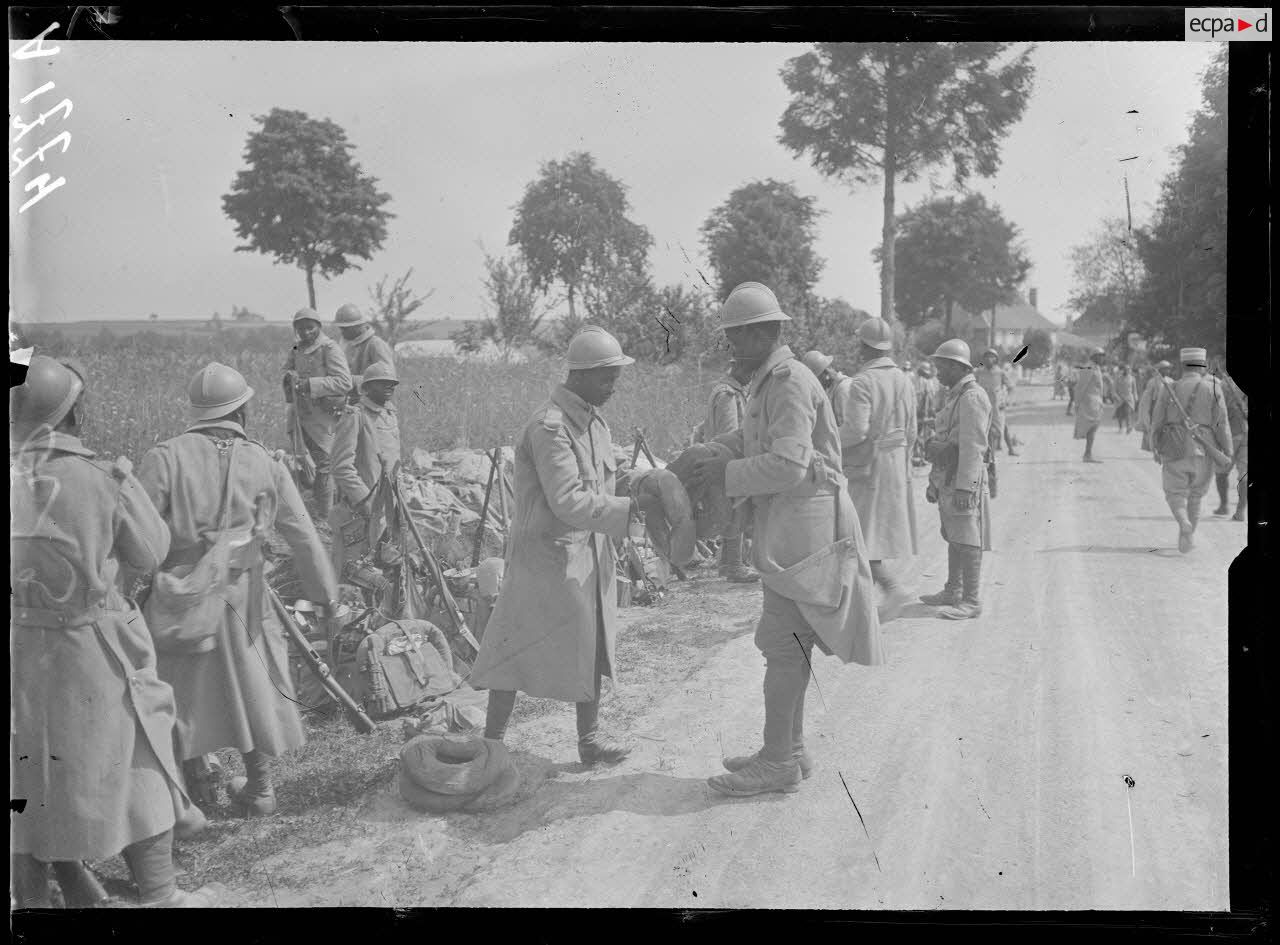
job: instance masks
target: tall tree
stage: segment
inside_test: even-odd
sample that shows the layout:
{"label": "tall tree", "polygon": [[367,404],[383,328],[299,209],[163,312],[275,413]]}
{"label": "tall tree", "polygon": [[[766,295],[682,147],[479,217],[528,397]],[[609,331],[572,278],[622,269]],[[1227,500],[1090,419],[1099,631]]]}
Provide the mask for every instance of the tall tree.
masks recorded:
{"label": "tall tree", "polygon": [[1152,225],[1135,233],[1137,254],[1146,272],[1131,311],[1130,326],[1163,346],[1203,345],[1217,351],[1225,350],[1227,215],[1227,98],[1228,51],[1225,45],[1212,61],[1203,78],[1202,104],[1192,120],[1188,142],[1179,149],[1177,167],[1163,182]]}
{"label": "tall tree", "polygon": [[388,342],[393,345],[411,315],[421,307],[436,292],[435,288],[429,289],[425,295],[420,296],[407,286],[413,272],[412,267],[388,286],[389,276],[384,276],[369,293],[374,304],[373,325]]}
{"label": "tall tree", "polygon": [[222,197],[224,211],[235,225],[237,237],[248,242],[235,249],[274,255],[277,261],[304,269],[310,306],[316,308],[314,275],[329,278],[359,266],[351,258],[368,260],[385,240],[387,221],[395,215],[381,208],[390,198],[376,189],[377,179],[364,174],[350,154],[354,149],[342,128],[329,120],[310,119],[304,112],[274,108],[267,116],[255,116],[261,127],[249,135],[244,156],[248,168],[238,172],[230,192]]}
{"label": "tall tree", "polygon": [[792,184],[768,179],[748,183],[734,190],[725,201],[711,213],[701,228],[702,240],[717,280],[720,299],[726,297],[733,287],[745,281],[760,281],[772,288],[788,315],[800,309],[818,281],[824,262],[815,252],[816,222],[822,212],[816,208],[816,198],[800,195]]}
{"label": "tall tree", "polygon": [[807,154],[816,169],[853,187],[883,181],[883,219],[881,273],[881,318],[895,319],[895,182],[915,180],[921,172],[950,158],[956,182],[962,185],[971,174],[990,177],[999,169],[999,142],[1022,116],[1035,72],[1030,60],[1032,46],[1014,54],[1008,43],[981,43],[819,43],[811,51],[788,61],[781,75],[793,98],[780,120],[782,143],[797,154]]}
{"label": "tall tree", "polygon": [[1104,220],[1086,242],[1074,247],[1071,252],[1073,287],[1067,303],[1074,314],[1073,325],[1080,330],[1101,327],[1113,327],[1119,329],[1127,324],[1132,314],[1131,309],[1139,291],[1144,275],[1142,259],[1137,250],[1136,232],[1130,231],[1124,217],[1109,217]]}
{"label": "tall tree", "polygon": [[[951,329],[954,306],[958,304],[975,314],[1012,300],[1017,287],[1024,282],[1031,264],[1019,242],[1018,229],[978,193],[960,199],[949,197],[930,200],[899,215],[896,221],[897,264],[895,268],[897,308],[904,325],[915,327],[932,317],[940,317],[947,332]],[[882,261],[882,249],[875,249],[872,256]]]}
{"label": "tall tree", "polygon": [[590,154],[576,151],[563,160],[543,163],[538,177],[528,185],[516,211],[508,242],[519,249],[535,288],[544,291],[557,282],[565,287],[570,323],[578,322],[576,303],[594,281],[610,278],[617,269],[636,274],[643,272],[652,238],[646,228],[628,219],[629,206],[625,186],[598,167]]}

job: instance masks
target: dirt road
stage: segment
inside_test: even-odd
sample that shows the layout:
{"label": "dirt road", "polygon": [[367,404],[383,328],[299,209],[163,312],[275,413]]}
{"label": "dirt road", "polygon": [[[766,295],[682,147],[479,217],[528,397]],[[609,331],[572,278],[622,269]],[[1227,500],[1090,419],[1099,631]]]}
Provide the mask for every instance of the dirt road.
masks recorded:
{"label": "dirt road", "polygon": [[[1063,406],[1044,388],[1023,388],[1010,417],[1025,446],[1019,459],[1000,455],[1000,495],[993,505],[995,551],[985,557],[983,617],[952,624],[919,604],[885,627],[887,665],[870,669],[818,656],[807,702],[807,732],[818,769],[798,794],[728,800],[704,786],[723,756],[759,747],[763,663],[750,638],[759,592],[700,577],[665,605],[708,631],[709,658],[677,688],[657,693],[632,728],[640,747],[622,766],[587,772],[576,761],[571,710],[547,713],[507,736],[526,779],[518,803],[486,816],[413,813],[389,786],[366,799],[352,828],[330,842],[269,857],[231,891],[230,905],[795,907],[927,909],[1228,909],[1226,569],[1246,540],[1245,525],[1205,515],[1192,554],[1180,555],[1151,455],[1104,423],[1095,449],[1102,465],[1084,465]],[[917,477],[922,551],[908,572],[921,593],[936,590],[945,576],[945,549]],[[661,614],[633,609],[627,622]]]}

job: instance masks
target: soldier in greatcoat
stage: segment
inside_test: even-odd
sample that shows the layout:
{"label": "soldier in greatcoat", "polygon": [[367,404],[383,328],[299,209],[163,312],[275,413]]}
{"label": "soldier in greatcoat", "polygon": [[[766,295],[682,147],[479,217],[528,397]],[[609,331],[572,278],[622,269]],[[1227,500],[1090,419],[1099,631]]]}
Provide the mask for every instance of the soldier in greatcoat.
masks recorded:
{"label": "soldier in greatcoat", "polygon": [[1131,433],[1133,429],[1133,415],[1137,405],[1138,395],[1136,378],[1128,365],[1121,365],[1114,384],[1114,396],[1116,403],[1114,417],[1117,422],[1118,432],[1125,433]]}
{"label": "soldier in greatcoat", "polygon": [[881,664],[880,632],[866,546],[842,475],[839,431],[829,401],[819,382],[779,339],[782,322],[788,321],[771,289],[751,281],[734,288],[721,308],[721,325],[737,359],[755,364],[743,428],[714,442],[715,454],[696,463],[696,479],[723,489],[734,501],[751,503],[754,520],[754,562],[764,585],[763,611],[754,638],[766,661],[764,684],[765,722],[762,749],[755,754],[723,759],[730,773],[709,778],[709,786],[722,793],[736,795],[795,791],[812,766],[804,746],[803,719],[804,699],[810,675],[809,655],[815,645],[846,662]]}
{"label": "soldier in greatcoat", "polygon": [[332,506],[333,488],[331,477],[331,460],[334,430],[353,384],[348,365],[340,345],[323,333],[319,315],[311,308],[302,308],[294,315],[293,324],[298,340],[286,360],[283,382],[285,398],[291,404],[290,423],[300,425],[302,444],[315,462],[313,496],[319,520],[324,522]]}
{"label": "soldier in greatcoat", "polygon": [[401,458],[399,419],[392,397],[399,382],[392,363],[376,362],[362,374],[362,398],[356,405],[348,407],[338,422],[334,440],[333,469],[337,498],[329,518],[332,536],[331,548],[334,571],[341,582],[347,564],[374,547],[385,528],[389,510],[395,507],[389,480]]}
{"label": "soldier in greatcoat", "polygon": [[1086,440],[1083,462],[1100,463],[1093,455],[1094,439],[1101,421],[1103,401],[1109,386],[1100,368],[1106,356],[1100,348],[1091,353],[1091,364],[1077,370],[1074,397],[1076,406],[1074,438]]}
{"label": "soldier in greatcoat", "polygon": [[914,500],[910,479],[910,457],[916,434],[916,393],[909,376],[896,369],[890,355],[893,342],[892,330],[883,319],[874,318],[864,321],[857,331],[861,346],[859,366],[849,383],[833,390],[832,403],[839,426],[844,473],[868,551],[872,576],[885,595],[880,614],[881,622],[894,619],[911,596],[885,566],[886,560],[907,558],[917,553]]}
{"label": "soldier in greatcoat", "polygon": [[[750,380],[751,368],[733,360],[728,374],[714,385],[709,399],[708,416],[704,424],[702,438],[704,442],[740,429],[745,410],[746,396],[745,384]],[[744,529],[744,515],[736,513],[721,538],[721,553],[719,573],[733,583],[753,583],[759,580],[759,575],[743,563]]]}
{"label": "soldier in greatcoat", "polygon": [[104,859],[123,852],[144,906],[208,906],[210,895],[177,890],[172,853],[175,832],[184,833],[181,815],[194,810],[181,782],[173,751],[174,702],[171,688],[157,676],[155,651],[144,619],[118,587],[121,565],[149,573],[161,563],[170,548],[170,532],[124,458],[113,463],[97,459],[80,441],[76,407],[84,386],[80,376],[52,359],[38,354],[31,360],[24,383],[11,392],[11,797],[25,802],[11,813],[11,852],[14,856],[15,897],[20,908],[50,904],[45,863],[52,863],[69,905],[94,905],[93,901],[73,901],[69,891],[85,874],[80,861]]}
{"label": "soldier in greatcoat", "polygon": [[342,335],[342,347],[351,377],[351,389],[348,398],[351,405],[359,403],[363,395],[362,378],[371,365],[380,363],[388,365],[394,374],[395,368],[394,355],[390,344],[376,333],[367,315],[357,305],[346,303],[339,307],[335,315],[335,324]]}
{"label": "soldier in greatcoat", "polygon": [[[1188,417],[1194,431],[1228,456],[1233,455],[1233,445],[1223,385],[1217,377],[1206,376],[1207,358],[1205,348],[1188,347],[1180,349],[1182,376],[1175,382],[1165,379],[1156,393],[1151,415],[1153,443],[1160,443],[1160,430],[1166,423],[1186,427]],[[1185,455],[1177,457],[1154,455],[1162,467],[1162,485],[1168,505],[1179,527],[1178,548],[1186,554],[1193,546],[1193,536],[1199,521],[1202,500],[1213,480],[1215,465],[1202,444],[1189,436]]]}
{"label": "soldier in greatcoat", "polygon": [[982,364],[974,369],[973,374],[979,385],[987,394],[992,405],[991,418],[991,428],[989,432],[990,449],[994,452],[1000,450],[1002,442],[1008,446],[1008,452],[1011,457],[1019,455],[1013,445],[1012,435],[1008,428],[1006,417],[1007,405],[1014,389],[1014,384],[1007,370],[999,366],[999,352],[990,347],[984,352]]}
{"label": "soldier in greatcoat", "polygon": [[948,545],[948,578],[942,592],[920,598],[928,605],[944,607],[939,616],[949,619],[968,619],[981,615],[980,589],[982,553],[991,549],[991,529],[986,479],[991,404],[989,398],[973,377],[968,345],[958,338],[943,342],[933,356],[941,383],[947,391],[947,399],[936,419],[936,432],[926,448],[933,464],[925,498],[938,505],[942,536]]}
{"label": "soldier in greatcoat", "polygon": [[255,393],[236,370],[213,361],[196,373],[188,388],[193,426],[149,451],[141,462],[140,481],[171,531],[172,545],[161,569],[169,570],[200,561],[217,532],[227,483],[225,530],[237,536],[220,618],[211,629],[212,648],[202,652],[161,652],[159,675],[173,687],[177,703],[176,741],[179,760],[187,762],[224,748],[234,748],[242,754],[247,776],[230,783],[231,800],[246,814],[271,814],[277,805],[268,762],[305,741],[288,665],[287,638],[266,596],[260,542],[246,540],[271,528],[288,542],[306,599],[323,604],[329,617],[336,612],[338,591],[330,561],[288,470],[264,445],[246,436],[247,404]]}
{"label": "soldier in greatcoat", "polygon": [[1172,364],[1166,360],[1160,360],[1153,367],[1151,375],[1147,380],[1141,393],[1135,412],[1135,428],[1143,433],[1141,448],[1146,451],[1152,451],[1150,440],[1151,434],[1151,410],[1154,404],[1155,395],[1162,383],[1162,378],[1168,377],[1172,369]]}
{"label": "soldier in greatcoat", "polygon": [[616,465],[610,431],[598,409],[611,397],[622,367],[633,363],[612,335],[596,326],[586,326],[570,341],[567,354],[568,377],[534,413],[516,439],[514,463],[515,508],[500,594],[487,624],[471,676],[472,685],[489,689],[485,738],[503,740],[517,693],[576,703],[579,759],[586,765],[621,762],[631,750],[627,744],[600,731],[598,718],[602,675],[617,681],[614,646],[617,604],[616,543],[625,539],[638,506],[635,497],[615,495]]}

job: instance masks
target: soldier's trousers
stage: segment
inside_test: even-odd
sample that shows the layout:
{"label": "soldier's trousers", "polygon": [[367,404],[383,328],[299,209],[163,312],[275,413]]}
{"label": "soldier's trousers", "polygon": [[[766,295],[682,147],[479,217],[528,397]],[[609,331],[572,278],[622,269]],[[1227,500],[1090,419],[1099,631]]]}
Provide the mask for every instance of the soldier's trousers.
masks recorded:
{"label": "soldier's trousers", "polygon": [[1176,498],[1185,507],[1188,500],[1200,500],[1207,492],[1214,477],[1214,468],[1212,460],[1206,456],[1202,456],[1167,462],[1162,465],[1162,486],[1167,499],[1171,504]]}
{"label": "soldier's trousers", "polygon": [[755,635],[755,643],[765,657],[766,667],[764,682],[765,720],[762,757],[772,762],[787,763],[804,747],[803,730],[804,701],[810,676],[810,657],[818,637],[793,601],[765,586],[763,593],[763,610]]}
{"label": "soldier's trousers", "polygon": [[319,443],[308,434],[304,428],[301,433],[304,444],[315,464],[315,477],[313,489],[313,498],[319,514],[327,519],[333,504],[333,483],[331,475],[331,459],[332,437],[329,438],[327,443]]}

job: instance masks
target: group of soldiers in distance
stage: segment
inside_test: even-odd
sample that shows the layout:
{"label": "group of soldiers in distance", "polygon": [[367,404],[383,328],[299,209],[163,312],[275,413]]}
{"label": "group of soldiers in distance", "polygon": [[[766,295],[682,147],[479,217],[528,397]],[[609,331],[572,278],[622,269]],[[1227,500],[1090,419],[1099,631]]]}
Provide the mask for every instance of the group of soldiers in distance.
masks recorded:
{"label": "group of soldiers in distance", "polygon": [[[209,906],[218,892],[177,888],[172,844],[201,831],[217,780],[213,751],[236,749],[246,772],[226,785],[232,804],[245,816],[270,815],[277,808],[269,761],[305,741],[287,665],[287,643],[264,588],[263,536],[272,529],[290,545],[303,594],[328,620],[339,620],[339,584],[352,546],[372,546],[382,538],[401,436],[392,398],[398,381],[391,351],[353,305],[335,315],[346,345],[325,337],[317,312],[299,310],[283,380],[291,430],[314,463],[314,520],[281,456],[250,437],[253,390],[235,369],[213,362],[198,370],[188,388],[192,426],[146,453],[136,476],[128,459],[101,461],[81,443],[77,403],[91,381],[79,365],[38,354],[11,397],[13,797],[26,803],[13,817],[14,899],[19,907],[48,906],[56,883],[67,906],[96,905],[107,898],[84,862],[124,853],[142,906]],[[760,750],[723,759],[725,771],[707,782],[729,796],[796,791],[815,769],[802,726],[812,648],[868,667],[883,663],[880,630],[911,598],[889,562],[917,553],[912,453],[930,464],[926,501],[936,505],[949,559],[944,588],[921,598],[949,620],[978,618],[983,552],[991,549],[989,463],[1000,442],[1015,447],[1003,415],[1013,383],[989,351],[976,370],[965,341],[946,340],[912,378],[893,361],[891,328],[878,318],[859,326],[859,368],[846,377],[819,351],[797,358],[780,337],[787,317],[770,288],[750,281],[735,288],[721,306],[721,326],[734,356],[728,376],[712,393],[700,442],[689,448],[689,492],[721,495],[735,509],[721,536],[720,572],[732,581],[764,584],[755,642],[765,657],[763,734]],[[469,681],[490,692],[484,737],[503,740],[517,693],[576,703],[579,760],[586,765],[618,763],[632,751],[630,741],[603,732],[598,720],[602,677],[615,678],[617,548],[638,518],[661,514],[670,494],[653,473],[618,468],[602,411],[629,359],[609,332],[588,325],[568,343],[565,379],[523,426],[515,439],[515,504],[501,589]],[[1203,351],[1184,348],[1182,379],[1155,392],[1147,422],[1153,441],[1179,408],[1245,471],[1241,435],[1233,449],[1222,383],[1204,378]],[[1183,549],[1188,550],[1213,466],[1195,445],[1184,456],[1158,455]],[[214,561],[218,584],[207,593],[157,595],[160,588],[186,587]],[[141,607],[122,591],[150,575],[153,589]],[[331,534],[327,552],[316,522]]]}

